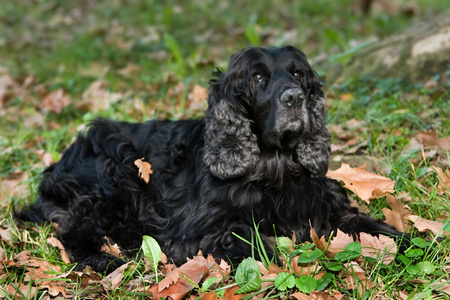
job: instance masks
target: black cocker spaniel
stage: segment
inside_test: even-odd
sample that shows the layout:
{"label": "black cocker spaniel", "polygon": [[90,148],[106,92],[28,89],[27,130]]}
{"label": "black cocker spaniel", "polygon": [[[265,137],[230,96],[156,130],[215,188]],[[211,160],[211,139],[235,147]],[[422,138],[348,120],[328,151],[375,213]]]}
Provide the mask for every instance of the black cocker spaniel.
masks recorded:
{"label": "black cocker spaniel", "polygon": [[[258,229],[269,255],[274,255],[271,243],[274,234],[290,236],[295,232],[299,241],[310,241],[310,223],[318,234],[327,237],[338,228],[349,234],[367,233],[389,235],[399,239],[404,235],[384,223],[373,220],[349,205],[346,193],[338,182],[325,177],[330,150],[330,137],[325,124],[325,103],[321,80],[310,66],[304,53],[292,46],[280,48],[246,48],[232,56],[227,72],[217,71],[210,83],[207,112],[202,120],[152,121],[141,124],[116,122],[100,119],[91,123],[87,133],[79,135],[77,141],[66,150],[60,161],[45,170],[37,201],[27,209],[18,213],[19,218],[35,222],[52,221],[58,223],[57,234],[73,262],[77,262],[80,269],[89,264],[96,271],[112,271],[124,261],[100,251],[107,237],[118,244],[125,254],[140,248],[143,234],[156,238],[166,255],[176,263],[181,263],[199,251],[236,263],[252,254],[250,246],[235,235],[251,240],[254,224],[259,224]],[[134,161],[142,158],[152,164],[153,174],[148,183],[139,177]]]}

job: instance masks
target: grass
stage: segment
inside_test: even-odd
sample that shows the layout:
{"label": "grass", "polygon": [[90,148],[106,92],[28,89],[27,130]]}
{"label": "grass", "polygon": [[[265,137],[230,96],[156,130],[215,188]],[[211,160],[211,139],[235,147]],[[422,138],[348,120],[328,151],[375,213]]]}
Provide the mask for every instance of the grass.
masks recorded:
{"label": "grass", "polygon": [[[4,190],[0,192],[0,229],[9,233],[10,238],[1,237],[0,294],[6,299],[13,299],[14,295],[29,299],[34,282],[27,279],[25,267],[5,265],[26,248],[33,256],[58,266],[60,275],[70,273],[74,266],[62,261],[59,249],[46,241],[54,233],[51,226],[17,227],[11,216],[14,206],[22,206],[35,200],[43,164],[42,153],[48,153],[56,162],[82,126],[98,115],[118,120],[141,121],[156,118],[201,118],[202,110],[189,107],[189,95],[195,85],[206,87],[212,71],[217,67],[225,67],[230,55],[245,46],[252,45],[266,46],[291,44],[304,50],[320,74],[325,76],[333,64],[345,62],[356,47],[375,38],[382,38],[409,26],[413,20],[409,16],[399,13],[378,12],[366,17],[357,16],[349,9],[355,1],[293,1],[219,2],[206,0],[161,2],[149,0],[118,1],[100,1],[16,0],[0,5],[0,81],[6,76],[15,82],[0,100],[0,174]],[[403,150],[421,131],[434,130],[439,138],[450,137],[450,83],[429,87],[422,82],[408,82],[395,78],[379,80],[355,77],[341,84],[326,87],[330,127],[334,144],[347,144],[350,139],[366,145],[352,155],[340,155],[344,161],[355,162],[357,158],[372,157],[376,163],[367,165],[372,171],[380,172],[396,181],[395,194],[408,193],[410,200],[403,200],[415,214],[430,220],[449,221],[449,194],[438,189],[439,179],[434,167],[447,169],[450,153],[441,151],[419,160],[420,149],[407,154]],[[398,291],[403,291],[413,299],[450,298],[436,287],[438,283],[448,283],[450,241],[447,237],[421,256],[413,251],[387,265],[368,259],[361,265],[373,282],[381,282],[374,288],[362,291],[345,289],[338,269],[344,262],[331,260],[321,255],[318,261],[320,266],[333,276],[325,289],[339,292],[349,298],[365,299],[398,297]],[[126,272],[121,288],[104,292],[100,297],[114,299],[145,299],[145,295],[125,289],[126,284],[135,280],[148,287],[156,282],[146,278],[149,271],[144,263],[138,261],[135,269]],[[97,80],[103,80],[102,92],[108,95],[120,94],[119,100],[99,110],[95,100],[86,96],[85,91]],[[445,1],[436,0],[416,1],[419,18],[430,19],[439,12],[450,8]],[[60,89],[70,101],[59,113],[54,111],[55,105],[44,105],[45,96]],[[383,218],[382,208],[387,206],[383,197],[367,206],[360,202],[373,217]],[[315,246],[296,245],[291,251],[280,250],[288,259],[315,250]],[[92,292],[92,287],[71,283],[67,286],[76,299]],[[269,288],[281,297],[299,290],[275,284]],[[34,299],[52,298],[45,289],[35,294]],[[426,237],[413,228],[407,230],[420,237]],[[398,1],[397,7],[402,8],[408,1]],[[332,131],[333,126],[343,126],[342,131]],[[28,290],[19,289],[22,283]],[[218,288],[224,290],[225,283]]]}

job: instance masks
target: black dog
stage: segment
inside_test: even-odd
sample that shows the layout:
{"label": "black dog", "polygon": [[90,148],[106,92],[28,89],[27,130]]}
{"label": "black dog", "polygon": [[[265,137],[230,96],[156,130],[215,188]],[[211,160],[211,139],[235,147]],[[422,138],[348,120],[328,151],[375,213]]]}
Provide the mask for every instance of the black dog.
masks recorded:
{"label": "black dog", "polygon": [[[164,252],[177,264],[200,251],[235,263],[252,254],[251,247],[232,233],[251,241],[254,224],[259,224],[259,230],[269,255],[274,255],[270,242],[275,234],[290,236],[294,231],[300,241],[310,240],[310,223],[318,234],[328,236],[338,228],[347,233],[356,234],[363,232],[388,235],[401,238],[403,234],[384,223],[373,220],[350,206],[346,193],[338,182],[324,177],[327,171],[330,148],[330,137],[325,124],[324,95],[321,89],[323,83],[310,66],[304,53],[292,46],[280,48],[247,48],[232,56],[227,72],[217,71],[209,89],[208,108],[203,120],[169,121],[152,121],[141,124],[95,120],[86,135],[80,135],[77,140],[64,154],[61,160],[44,171],[44,177],[39,189],[40,196],[30,208],[18,214],[21,219],[36,222],[47,220],[58,223],[57,234],[73,262],[77,262],[80,269],[89,264],[96,271],[110,271],[124,262],[100,251],[108,236],[124,250],[139,249],[143,235],[150,235],[159,242]],[[148,184],[140,178],[134,161],[141,158],[151,163],[154,172]]]}

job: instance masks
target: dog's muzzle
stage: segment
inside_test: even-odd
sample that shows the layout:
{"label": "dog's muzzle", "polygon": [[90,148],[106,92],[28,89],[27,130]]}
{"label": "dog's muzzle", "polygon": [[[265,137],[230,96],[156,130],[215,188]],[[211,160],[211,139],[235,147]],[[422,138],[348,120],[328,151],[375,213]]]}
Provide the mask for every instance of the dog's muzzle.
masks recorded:
{"label": "dog's muzzle", "polygon": [[288,107],[297,108],[299,108],[304,100],[305,100],[305,96],[303,90],[299,88],[292,88],[285,90],[282,94],[280,98],[280,102],[284,105]]}

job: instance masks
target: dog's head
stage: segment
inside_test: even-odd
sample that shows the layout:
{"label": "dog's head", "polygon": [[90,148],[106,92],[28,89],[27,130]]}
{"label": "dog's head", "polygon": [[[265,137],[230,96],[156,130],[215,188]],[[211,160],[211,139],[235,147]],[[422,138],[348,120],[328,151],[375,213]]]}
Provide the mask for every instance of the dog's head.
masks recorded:
{"label": "dog's head", "polygon": [[317,178],[327,173],[330,148],[330,139],[325,124],[325,103],[322,88],[323,82],[310,66],[304,53],[293,47],[288,47],[267,49],[255,47],[246,48],[232,56],[226,73],[216,72],[216,79],[212,79],[208,99],[208,109],[205,116],[206,127],[205,138],[205,161],[214,175],[221,179],[231,179],[252,174],[263,157],[267,157],[283,155]]}

